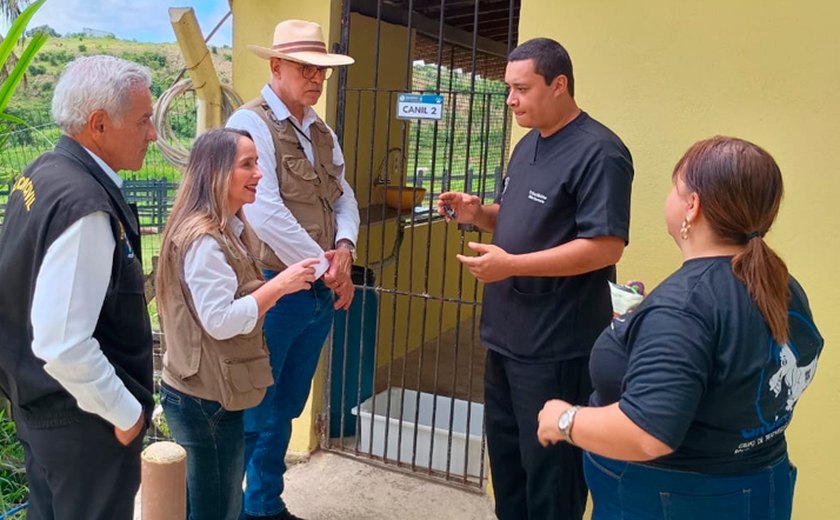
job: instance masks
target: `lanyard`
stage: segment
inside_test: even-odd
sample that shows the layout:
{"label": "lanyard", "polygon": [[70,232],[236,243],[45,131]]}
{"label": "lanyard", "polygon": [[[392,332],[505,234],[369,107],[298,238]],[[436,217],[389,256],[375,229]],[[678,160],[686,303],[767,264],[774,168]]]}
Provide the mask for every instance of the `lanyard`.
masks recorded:
{"label": "lanyard", "polygon": [[285,120],[293,127],[295,131],[297,131],[299,135],[303,137],[308,142],[312,145],[312,142],[310,138],[293,122],[291,116]]}

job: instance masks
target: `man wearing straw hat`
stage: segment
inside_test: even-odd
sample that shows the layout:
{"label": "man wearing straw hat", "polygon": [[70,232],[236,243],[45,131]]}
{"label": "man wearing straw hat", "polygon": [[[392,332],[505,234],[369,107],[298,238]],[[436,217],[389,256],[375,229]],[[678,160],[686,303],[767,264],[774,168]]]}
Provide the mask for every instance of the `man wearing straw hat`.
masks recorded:
{"label": "man wearing straw hat", "polygon": [[287,20],[276,25],[272,48],[249,45],[251,51],[269,62],[271,77],[259,96],[236,111],[227,122],[227,126],[247,130],[256,144],[259,164],[264,174],[257,188],[256,201],[245,209],[246,217],[263,244],[256,257],[267,278],[304,258],[317,257],[322,260],[316,268],[316,282],[311,289],[288,295],[267,312],[264,327],[275,382],[260,405],[245,412],[245,459],[247,484],[244,503],[246,518],[295,519],[282,501],[284,461],[290,438],[292,419],[300,415],[306,402],[322,346],[331,327],[334,309],[348,309],[355,291],[350,276],[359,225],[359,214],[353,191],[346,181],[344,159],[335,134],[311,107],[318,101],[333,67],[352,64],[354,60],[348,56],[328,53],[321,27],[315,23],[298,20]]}

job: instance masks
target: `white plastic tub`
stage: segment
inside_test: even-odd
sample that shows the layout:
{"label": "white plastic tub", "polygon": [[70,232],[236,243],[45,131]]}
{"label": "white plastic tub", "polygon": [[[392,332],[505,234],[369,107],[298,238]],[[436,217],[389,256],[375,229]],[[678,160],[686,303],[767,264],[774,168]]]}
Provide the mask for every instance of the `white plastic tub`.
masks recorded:
{"label": "white plastic tub", "polygon": [[[483,404],[419,392],[419,415],[418,411],[418,391],[391,388],[376,395],[374,408],[374,397],[370,398],[351,410],[359,419],[358,446],[360,451],[390,460],[411,463],[413,459],[417,467],[428,468],[431,455],[431,468],[446,473],[449,456],[449,474],[465,475],[465,449],[467,453],[466,475],[479,477],[482,463],[481,445],[482,441]],[[450,453],[449,448],[450,413],[454,403]],[[415,416],[417,416],[416,456],[413,456],[415,427]],[[432,422],[433,405],[436,401],[434,426]],[[390,394],[390,413],[387,414]],[[387,441],[384,435],[388,424]],[[467,423],[469,409],[469,426]]]}

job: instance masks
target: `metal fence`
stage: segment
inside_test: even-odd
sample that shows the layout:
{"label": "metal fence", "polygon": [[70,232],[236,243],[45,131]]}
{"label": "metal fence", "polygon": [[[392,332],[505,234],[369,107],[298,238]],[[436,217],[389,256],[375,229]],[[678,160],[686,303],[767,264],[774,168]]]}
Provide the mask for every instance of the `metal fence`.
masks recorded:
{"label": "metal fence", "polygon": [[[179,184],[181,174],[177,169],[165,161],[155,145],[148,150],[142,169],[136,172],[126,172],[121,174],[125,180],[122,189],[127,201],[137,205],[140,224],[143,233],[142,242],[142,254],[145,272],[151,271],[151,259],[158,254],[160,247],[160,236],[162,232]],[[0,153],[0,227],[4,218],[6,204],[14,183],[14,179],[36,158],[43,153],[51,150],[62,133],[54,123],[36,123],[31,126],[20,128],[10,133],[6,144]]]}

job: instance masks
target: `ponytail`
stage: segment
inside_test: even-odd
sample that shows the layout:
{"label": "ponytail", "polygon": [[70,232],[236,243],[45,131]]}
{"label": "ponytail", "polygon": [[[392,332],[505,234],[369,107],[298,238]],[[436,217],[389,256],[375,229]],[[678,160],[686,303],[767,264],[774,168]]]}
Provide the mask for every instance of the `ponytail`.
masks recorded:
{"label": "ponytail", "polygon": [[736,277],[743,282],[767,322],[773,337],[779,344],[785,344],[789,338],[789,322],[788,307],[790,295],[790,290],[788,282],[789,275],[787,267],[783,260],[770,248],[762,238],[760,236],[748,239],[745,249],[732,259],[732,268]]}
{"label": "ponytail", "polygon": [[732,271],[745,285],[767,323],[774,339],[782,345],[789,339],[788,307],[790,295],[789,276],[786,264],[762,239],[777,217],[783,193],[782,175],[776,162],[766,151],[754,144],[738,138],[717,136],[694,144],[678,162],[673,174],[675,178],[679,175],[690,190],[699,194],[704,213],[715,235],[724,243],[743,245],[744,249],[732,258]]}

